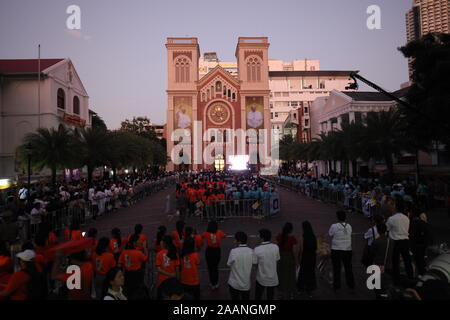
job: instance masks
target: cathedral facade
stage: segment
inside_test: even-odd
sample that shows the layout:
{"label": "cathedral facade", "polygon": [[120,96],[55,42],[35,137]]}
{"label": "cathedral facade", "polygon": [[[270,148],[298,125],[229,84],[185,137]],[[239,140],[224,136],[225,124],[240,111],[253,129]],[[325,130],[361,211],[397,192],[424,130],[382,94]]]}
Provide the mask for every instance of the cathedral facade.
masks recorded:
{"label": "cathedral facade", "polygon": [[[248,138],[240,142],[234,134],[241,129],[245,132],[250,129],[255,129],[258,134],[266,155],[270,153],[270,132],[263,136],[261,129],[270,129],[268,50],[269,45],[267,37],[239,37],[235,52],[238,68],[237,78],[218,65],[199,79],[199,66],[200,50],[197,38],[168,38],[166,43],[168,68],[168,82],[167,95],[168,99],[167,118],[167,153],[169,160],[167,170],[190,170],[211,169],[222,170],[228,168],[232,163],[230,156],[234,156],[260,158],[251,153],[255,150],[249,145],[255,141]],[[213,151],[209,150],[213,144],[217,146],[223,146],[223,152],[215,147]],[[205,154],[210,155],[210,161],[206,160]]]}

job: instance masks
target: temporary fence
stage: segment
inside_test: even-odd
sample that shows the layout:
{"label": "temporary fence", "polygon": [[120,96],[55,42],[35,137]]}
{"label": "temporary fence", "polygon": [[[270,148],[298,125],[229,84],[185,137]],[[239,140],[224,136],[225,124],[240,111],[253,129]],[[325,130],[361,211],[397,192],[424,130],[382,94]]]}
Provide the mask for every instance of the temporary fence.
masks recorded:
{"label": "temporary fence", "polygon": [[380,203],[371,197],[370,194],[358,193],[355,194],[347,193],[343,190],[323,186],[313,185],[299,181],[284,179],[280,177],[273,176],[271,177],[265,177],[266,181],[280,186],[288,190],[299,193],[326,203],[330,203],[342,206],[354,211],[362,213],[368,217],[381,213],[381,208]]}
{"label": "temporary fence", "polygon": [[29,215],[25,216],[20,216],[18,219],[20,240],[23,242],[34,238],[40,224],[45,223],[49,226],[52,231],[56,233],[61,233],[65,228],[69,228],[71,224],[75,220],[79,222],[81,226],[88,224],[94,216],[94,214],[99,215],[108,216],[121,207],[128,207],[149,196],[175,183],[175,176],[169,176],[153,181],[146,182],[135,186],[133,192],[127,191],[118,195],[118,199],[106,199],[100,204],[93,205],[92,201],[81,201],[75,200],[68,203],[63,207],[49,212],[44,216],[35,219]]}
{"label": "temporary fence", "polygon": [[210,220],[234,218],[253,218],[257,219],[270,218],[271,214],[270,198],[266,199],[251,199],[229,200],[223,200],[212,203],[203,203],[201,200],[196,203],[192,203],[189,209],[190,213],[200,217],[203,220]]}

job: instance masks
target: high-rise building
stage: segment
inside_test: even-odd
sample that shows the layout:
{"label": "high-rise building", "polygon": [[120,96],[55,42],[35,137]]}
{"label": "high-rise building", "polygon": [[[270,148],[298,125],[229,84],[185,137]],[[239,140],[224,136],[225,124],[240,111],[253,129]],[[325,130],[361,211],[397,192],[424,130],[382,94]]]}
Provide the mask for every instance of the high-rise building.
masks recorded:
{"label": "high-rise building", "polygon": [[[407,43],[408,42],[418,39],[427,34],[433,32],[450,33],[450,22],[449,18],[450,14],[450,7],[449,0],[414,0],[412,8],[406,14]],[[409,60],[409,70],[411,76],[411,60]]]}

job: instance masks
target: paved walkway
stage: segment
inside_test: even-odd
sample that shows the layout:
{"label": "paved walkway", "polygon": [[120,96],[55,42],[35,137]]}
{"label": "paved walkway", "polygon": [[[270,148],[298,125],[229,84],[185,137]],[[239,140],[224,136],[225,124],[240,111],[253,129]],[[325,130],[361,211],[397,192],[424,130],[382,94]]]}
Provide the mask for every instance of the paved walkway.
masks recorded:
{"label": "paved walkway", "polygon": [[[273,239],[280,232],[285,222],[292,222],[294,226],[294,235],[298,238],[301,234],[301,224],[305,219],[310,221],[317,236],[327,234],[330,225],[336,221],[335,213],[338,208],[334,205],[321,202],[293,192],[281,189],[280,193],[281,203],[281,210],[279,214],[269,220],[257,220],[249,218],[234,219],[223,222],[219,226],[229,237],[222,241],[222,258],[219,266],[220,270],[219,279],[220,288],[213,292],[209,287],[208,274],[203,250],[200,254],[201,263],[200,268],[200,278],[202,299],[230,299],[227,283],[229,272],[226,262],[229,252],[233,247],[233,236],[236,231],[245,231],[249,237],[248,245],[252,248],[258,244],[258,230],[264,227],[271,230]],[[125,237],[134,231],[135,223],[141,223],[148,238],[152,240],[155,238],[158,226],[164,224],[170,232],[175,230],[175,219],[171,219],[164,214],[167,195],[174,196],[173,188],[171,187],[143,200],[130,208],[125,208],[108,216],[102,217],[84,228],[95,227],[99,230],[99,236],[109,236],[113,227],[119,227]],[[343,282],[342,288],[337,295],[332,291],[330,285],[317,274],[319,288],[315,291],[313,299],[346,299],[373,299],[375,294],[366,288],[367,275],[359,262],[364,245],[362,234],[369,228],[369,221],[360,213],[350,213],[347,220],[353,226],[353,266],[356,284],[356,294],[351,294]],[[207,222],[202,222],[197,218],[188,218],[185,223],[195,228],[200,234],[206,230]],[[450,227],[444,231],[440,230],[439,235],[449,238]],[[442,212],[439,216],[440,229],[445,228],[440,220],[447,219]],[[251,297],[254,298],[254,288],[252,288]],[[296,299],[307,299],[299,295]],[[254,284],[255,271],[252,275]],[[448,220],[446,226],[450,225]]]}

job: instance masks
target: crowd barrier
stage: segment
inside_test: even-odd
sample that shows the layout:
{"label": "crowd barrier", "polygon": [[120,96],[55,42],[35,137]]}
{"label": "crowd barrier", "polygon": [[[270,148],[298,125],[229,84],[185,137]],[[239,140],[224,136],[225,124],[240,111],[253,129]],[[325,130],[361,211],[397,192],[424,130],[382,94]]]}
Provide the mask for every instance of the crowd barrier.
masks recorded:
{"label": "crowd barrier", "polygon": [[[50,226],[51,230],[57,234],[61,234],[65,228],[69,228],[74,220],[78,221],[81,226],[88,224],[92,219],[94,215],[94,210],[98,210],[98,215],[107,216],[121,207],[128,207],[153,194],[175,183],[175,176],[168,176],[155,181],[148,182],[137,185],[132,193],[128,192],[123,194],[119,194],[117,199],[108,199],[100,206],[93,206],[92,201],[73,201],[68,203],[63,207],[49,212],[40,218],[40,223],[45,223]],[[34,220],[30,215],[19,217],[18,221],[19,227],[19,234],[21,242],[33,239],[39,227],[39,220]]]}
{"label": "crowd barrier", "polygon": [[371,199],[370,195],[361,193],[353,194],[345,194],[343,190],[338,190],[322,186],[314,188],[308,183],[283,179],[279,177],[265,177],[266,181],[276,184],[288,190],[299,193],[326,203],[330,203],[342,206],[370,217],[375,215],[381,213],[380,203]]}
{"label": "crowd barrier", "polygon": [[186,211],[192,215],[198,216],[203,220],[210,220],[236,218],[253,218],[258,219],[269,218],[275,213],[271,205],[271,199],[267,198],[268,199],[251,199],[229,200],[223,200],[210,204],[206,203],[206,204],[200,201],[196,203],[190,203],[190,207]]}

